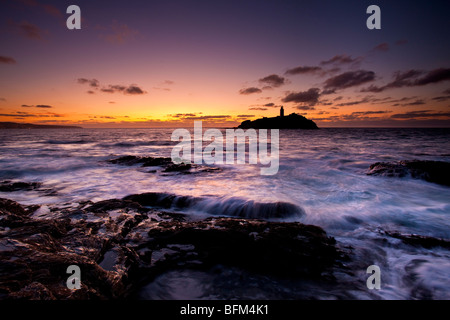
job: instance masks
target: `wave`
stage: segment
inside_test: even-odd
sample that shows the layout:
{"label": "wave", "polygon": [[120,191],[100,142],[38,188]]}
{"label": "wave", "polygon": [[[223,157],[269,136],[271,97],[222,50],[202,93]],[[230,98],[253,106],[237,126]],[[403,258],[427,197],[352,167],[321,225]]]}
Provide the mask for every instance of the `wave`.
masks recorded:
{"label": "wave", "polygon": [[83,140],[48,140],[44,142],[50,144],[84,144],[91,143],[91,141]]}
{"label": "wave", "polygon": [[300,217],[305,216],[305,211],[300,207],[291,203],[285,202],[270,202],[266,203],[235,197],[203,197],[183,196],[167,193],[150,192],[146,193],[127,196],[123,200],[132,200],[144,206],[169,209],[173,209],[206,213],[213,215],[220,215],[256,219],[268,219],[277,218]]}

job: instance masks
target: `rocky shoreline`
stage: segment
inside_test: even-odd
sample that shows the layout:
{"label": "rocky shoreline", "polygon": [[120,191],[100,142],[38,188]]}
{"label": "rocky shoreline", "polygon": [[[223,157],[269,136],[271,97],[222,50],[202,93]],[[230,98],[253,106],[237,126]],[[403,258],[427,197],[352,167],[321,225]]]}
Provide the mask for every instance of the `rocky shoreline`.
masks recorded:
{"label": "rocky shoreline", "polygon": [[[327,275],[332,282],[332,270],[345,256],[337,247],[334,239],[330,237],[319,227],[297,223],[270,222],[261,220],[214,217],[195,221],[182,214],[148,208],[130,200],[113,199],[94,203],[82,203],[77,208],[53,210],[52,215],[37,215],[38,206],[24,206],[9,199],[0,199],[0,299],[103,299],[126,298],[135,293],[142,286],[163,273],[179,269],[206,270],[217,265],[239,268],[261,274],[298,278],[316,279]],[[81,290],[70,290],[65,286],[68,275],[65,271],[69,265],[78,265],[81,270]]]}

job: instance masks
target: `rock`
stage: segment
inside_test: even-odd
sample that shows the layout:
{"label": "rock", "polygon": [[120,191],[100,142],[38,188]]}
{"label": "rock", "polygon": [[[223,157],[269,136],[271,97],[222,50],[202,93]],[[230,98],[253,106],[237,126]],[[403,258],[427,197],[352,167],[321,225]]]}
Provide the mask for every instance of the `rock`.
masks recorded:
{"label": "rock", "polygon": [[[163,157],[144,157],[129,155],[113,159],[107,161],[107,162],[115,164],[131,166],[134,165],[139,164],[143,167],[152,167],[154,166],[163,168],[162,173],[173,173],[190,174],[216,172],[222,169],[218,167],[212,167],[204,165],[200,165],[188,163],[183,163],[177,164],[172,162],[171,158]],[[155,173],[158,171],[151,170],[147,173]]]}
{"label": "rock", "polygon": [[[189,266],[193,268],[209,268],[218,264],[237,267],[263,273],[283,276],[287,275],[297,277],[303,276],[318,277],[333,266],[335,261],[339,256],[334,239],[326,236],[325,232],[319,227],[294,223],[279,223],[256,220],[245,220],[233,218],[208,218],[202,221],[169,223],[163,222],[158,223],[147,232],[151,240],[141,246],[149,249],[153,252],[170,249],[163,260],[156,262],[156,267],[162,264],[164,269],[169,269],[178,265]],[[177,247],[188,248],[188,250],[176,249]],[[201,260],[201,265],[197,262]]]}
{"label": "rock", "polygon": [[23,191],[28,191],[33,190],[38,188],[42,185],[41,184],[37,182],[18,182],[4,181],[0,183],[0,192],[4,192]]}
{"label": "rock", "polygon": [[372,164],[369,168],[368,175],[373,175],[391,177],[401,177],[410,176],[413,178],[422,179],[426,181],[448,186],[450,186],[450,163],[441,161],[415,160],[402,160],[404,161],[392,162],[379,162]]}
{"label": "rock", "polygon": [[392,237],[402,240],[406,244],[423,247],[428,249],[436,247],[441,247],[446,249],[450,249],[450,241],[448,240],[427,236],[411,234],[412,235],[397,233],[399,232],[386,232],[386,234]]}
{"label": "rock", "polygon": [[289,114],[291,115],[280,117],[282,116],[267,118],[266,117],[254,120],[253,121],[249,120],[243,121],[237,128],[246,129],[252,128],[257,129],[318,129],[318,128],[315,122],[295,113]]}
{"label": "rock", "polygon": [[[272,222],[257,220],[217,217],[196,221],[187,221],[184,215],[144,208],[144,201],[151,201],[152,193],[139,198],[119,200],[115,199],[85,204],[73,209],[63,209],[65,213],[56,215],[62,218],[38,218],[30,214],[30,208],[6,199],[0,199],[0,299],[52,300],[57,299],[113,299],[129,297],[149,281],[166,272],[180,268],[207,269],[219,264],[268,275],[305,277],[309,280],[325,281],[332,278],[332,273],[342,255],[333,238],[327,236],[321,228],[297,223]],[[67,269],[71,265],[77,265],[81,271],[81,290],[71,290],[66,287]],[[119,211],[119,215],[109,213]]]}

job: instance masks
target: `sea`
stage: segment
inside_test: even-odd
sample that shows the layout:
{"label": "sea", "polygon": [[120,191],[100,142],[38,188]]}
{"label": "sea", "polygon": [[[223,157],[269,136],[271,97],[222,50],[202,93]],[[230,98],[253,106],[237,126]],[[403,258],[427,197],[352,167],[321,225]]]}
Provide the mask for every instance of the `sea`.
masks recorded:
{"label": "sea", "polygon": [[[139,296],[143,299],[329,299],[450,299],[450,250],[441,247],[427,248],[409,245],[389,235],[395,233],[426,236],[450,240],[450,187],[407,177],[397,178],[366,175],[372,163],[415,159],[450,161],[450,129],[426,128],[322,128],[318,130],[279,130],[279,169],[275,175],[260,175],[260,164],[218,164],[219,170],[189,174],[162,174],[138,165],[130,166],[112,164],[106,161],[127,155],[161,157],[170,157],[176,142],[171,141],[172,128],[119,129],[16,129],[0,130],[0,181],[41,182],[42,188],[29,191],[0,192],[0,197],[14,200],[25,205],[38,204],[42,215],[52,215],[51,207],[74,205],[84,201],[98,201],[147,192],[205,198],[204,204],[173,209],[195,217],[234,215],[236,207],[247,206],[252,218],[282,221],[297,221],[322,227],[352,257],[346,266],[351,272],[336,275],[339,285],[333,286],[266,278],[262,276],[245,274],[238,270],[226,270],[213,274],[198,271],[180,270],[166,273],[145,287]],[[271,204],[280,202],[291,203],[301,208],[301,213],[283,217],[272,217],[266,213]],[[368,277],[367,268],[371,265],[379,266],[381,273],[381,289],[367,289],[366,282]]]}

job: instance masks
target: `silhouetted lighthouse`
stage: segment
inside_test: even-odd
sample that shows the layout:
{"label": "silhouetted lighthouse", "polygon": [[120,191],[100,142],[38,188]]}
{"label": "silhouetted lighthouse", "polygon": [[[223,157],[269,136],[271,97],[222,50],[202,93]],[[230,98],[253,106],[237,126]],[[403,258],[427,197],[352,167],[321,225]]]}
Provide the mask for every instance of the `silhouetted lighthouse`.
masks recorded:
{"label": "silhouetted lighthouse", "polygon": [[284,110],[283,106],[281,106],[280,111],[280,117],[284,117]]}

